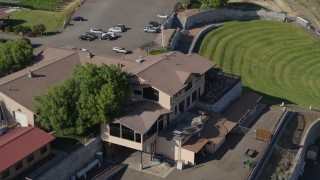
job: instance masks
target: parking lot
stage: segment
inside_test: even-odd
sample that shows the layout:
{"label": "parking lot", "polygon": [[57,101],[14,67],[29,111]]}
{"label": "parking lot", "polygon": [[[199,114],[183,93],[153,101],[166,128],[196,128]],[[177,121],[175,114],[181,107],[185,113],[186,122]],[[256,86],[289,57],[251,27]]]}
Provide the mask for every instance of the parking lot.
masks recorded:
{"label": "parking lot", "polygon": [[[75,47],[79,49],[84,48],[93,52],[93,54],[106,55],[113,55],[112,48],[114,46],[121,46],[127,49],[132,50],[136,49],[144,43],[154,40],[160,33],[146,33],[142,30],[148,23],[150,21],[163,22],[164,20],[157,17],[157,13],[171,14],[172,8],[174,5],[175,1],[169,0],[138,0],[134,1],[120,0],[87,0],[82,6],[75,11],[74,16],[82,16],[88,21],[76,22],[71,21],[71,25],[67,27],[64,31],[58,34],[43,37],[31,38],[33,44],[44,44],[51,47],[63,47],[67,45]],[[118,33],[119,37],[118,39],[111,41],[97,39],[91,42],[78,40],[78,38],[82,33],[87,32],[92,28],[100,28],[106,31],[114,25],[119,23],[123,24],[128,28],[126,32]]]}

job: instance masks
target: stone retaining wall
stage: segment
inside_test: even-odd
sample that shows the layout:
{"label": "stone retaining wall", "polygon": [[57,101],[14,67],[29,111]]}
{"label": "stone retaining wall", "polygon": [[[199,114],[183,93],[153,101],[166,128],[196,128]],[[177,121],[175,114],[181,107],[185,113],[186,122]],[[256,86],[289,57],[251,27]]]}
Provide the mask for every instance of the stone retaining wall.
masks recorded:
{"label": "stone retaining wall", "polygon": [[172,51],[176,50],[175,49],[178,45],[180,37],[181,32],[179,28],[177,30],[176,28],[175,35],[174,33],[172,40],[171,38],[170,47],[171,52]]}
{"label": "stone retaining wall", "polygon": [[303,171],[305,163],[305,157],[307,148],[311,145],[312,145],[315,140],[320,137],[320,119],[319,119],[313,123],[308,129],[300,144],[300,148],[295,158],[292,163],[293,163],[293,167],[291,168],[289,172],[291,175],[291,180],[297,180],[299,177],[301,171]]}
{"label": "stone retaining wall", "polygon": [[236,20],[247,20],[260,19],[269,20],[284,21],[285,17],[286,17],[284,13],[263,10],[255,11],[245,11],[229,9],[215,9],[211,10],[208,10],[200,12],[197,13],[189,16],[183,17],[178,16],[182,24],[185,29],[189,29],[194,26],[198,24],[227,21]]}

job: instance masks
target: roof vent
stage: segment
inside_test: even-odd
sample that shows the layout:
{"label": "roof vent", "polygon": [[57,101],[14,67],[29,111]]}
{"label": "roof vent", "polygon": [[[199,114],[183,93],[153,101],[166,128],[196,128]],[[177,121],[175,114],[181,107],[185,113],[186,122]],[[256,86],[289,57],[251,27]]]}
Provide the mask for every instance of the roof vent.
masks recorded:
{"label": "roof vent", "polygon": [[30,70],[29,69],[28,76],[28,77],[33,78],[34,76],[33,72]]}

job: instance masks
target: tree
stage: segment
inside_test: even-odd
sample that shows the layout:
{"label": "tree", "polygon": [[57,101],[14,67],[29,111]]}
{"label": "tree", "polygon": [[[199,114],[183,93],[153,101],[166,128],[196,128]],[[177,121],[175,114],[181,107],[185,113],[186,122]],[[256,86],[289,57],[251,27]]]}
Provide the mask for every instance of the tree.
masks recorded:
{"label": "tree", "polygon": [[205,9],[220,8],[225,8],[227,5],[228,0],[202,0],[202,2],[201,9]]}
{"label": "tree", "polygon": [[25,38],[22,38],[17,41],[9,40],[3,43],[0,43],[0,77],[2,77],[6,75],[22,69],[23,68],[27,66],[27,65],[31,60],[33,56],[33,51],[32,46],[29,40]]}
{"label": "tree", "polygon": [[[45,128],[49,130],[61,130],[65,127],[74,127],[79,135],[83,133],[88,129],[91,128],[97,124],[104,123],[109,121],[120,113],[127,103],[130,90],[130,86],[126,77],[117,66],[108,66],[104,65],[98,66],[91,64],[87,64],[84,66],[76,66],[73,71],[73,75],[71,79],[67,80],[55,87],[49,89],[46,94],[39,95],[34,97],[37,103],[35,110],[37,114],[36,120]],[[55,115],[54,112],[58,112]]]}

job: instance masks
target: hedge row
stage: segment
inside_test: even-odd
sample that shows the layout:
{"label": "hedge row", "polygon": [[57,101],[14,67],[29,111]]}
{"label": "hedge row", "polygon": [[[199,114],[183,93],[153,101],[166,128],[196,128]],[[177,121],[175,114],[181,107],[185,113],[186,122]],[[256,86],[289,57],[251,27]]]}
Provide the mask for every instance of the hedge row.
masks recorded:
{"label": "hedge row", "polygon": [[13,27],[14,26],[6,26],[4,30],[5,30],[6,33],[14,32],[12,33],[16,34],[21,34],[29,37],[42,36],[44,33],[46,29],[45,25],[41,24],[37,24],[37,25],[32,26],[34,27],[18,25]]}

